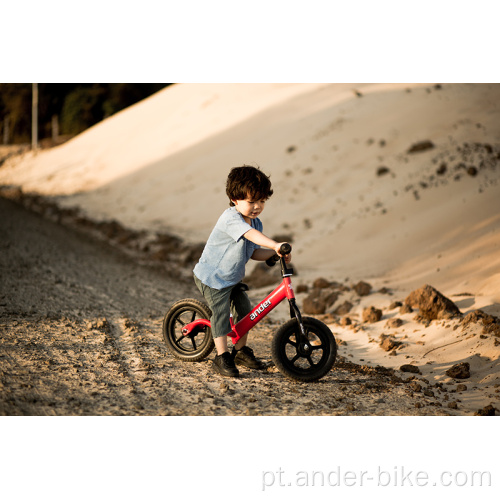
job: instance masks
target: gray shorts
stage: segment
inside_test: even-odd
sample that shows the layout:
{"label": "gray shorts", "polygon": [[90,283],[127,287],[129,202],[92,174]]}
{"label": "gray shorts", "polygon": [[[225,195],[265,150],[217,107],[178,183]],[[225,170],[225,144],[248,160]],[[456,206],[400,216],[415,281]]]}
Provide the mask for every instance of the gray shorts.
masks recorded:
{"label": "gray shorts", "polygon": [[252,307],[247,294],[239,288],[239,284],[224,288],[220,290],[212,288],[204,284],[194,274],[194,280],[198,288],[207,302],[212,312],[211,320],[211,328],[213,339],[227,335],[231,330],[230,319],[230,312],[232,315],[235,324],[251,311]]}

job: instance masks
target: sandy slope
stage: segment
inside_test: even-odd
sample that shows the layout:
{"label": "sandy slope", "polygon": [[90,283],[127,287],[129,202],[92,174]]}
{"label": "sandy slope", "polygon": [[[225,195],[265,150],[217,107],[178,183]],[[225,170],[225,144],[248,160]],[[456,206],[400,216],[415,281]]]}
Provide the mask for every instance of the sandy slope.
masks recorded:
{"label": "sandy slope", "polygon": [[[455,301],[463,313],[480,308],[500,316],[500,197],[498,193],[500,142],[500,85],[494,84],[264,84],[260,85],[195,84],[170,87],[107,120],[56,149],[7,160],[0,170],[0,184],[22,185],[23,190],[53,196],[63,206],[78,206],[92,219],[116,219],[129,228],[172,232],[192,242],[204,242],[220,212],[225,208],[224,183],[229,168],[243,163],[256,164],[270,174],[276,191],[262,216],[266,233],[293,235],[298,282],[308,283],[318,276],[353,283],[361,279],[370,281],[376,290],[385,285],[393,291],[394,297],[372,294],[355,303],[354,318],[367,304],[387,308],[389,300],[402,299],[413,289],[428,283]],[[480,398],[483,402],[496,395],[494,385],[499,383],[498,349],[490,338],[487,343],[474,339],[457,343],[457,330],[448,324],[434,322],[424,330],[410,317],[405,317],[406,353],[419,366],[430,361],[441,368],[428,369],[426,375],[445,382],[444,372],[452,363],[472,358],[474,369],[469,385],[488,383],[488,395]],[[350,329],[337,329],[355,357],[392,366],[400,365],[400,355],[390,357],[368,338],[384,332],[384,320],[354,338]],[[433,147],[410,153],[412,146],[427,139]],[[427,354],[431,348],[453,344]],[[395,314],[385,310],[383,320]]]}

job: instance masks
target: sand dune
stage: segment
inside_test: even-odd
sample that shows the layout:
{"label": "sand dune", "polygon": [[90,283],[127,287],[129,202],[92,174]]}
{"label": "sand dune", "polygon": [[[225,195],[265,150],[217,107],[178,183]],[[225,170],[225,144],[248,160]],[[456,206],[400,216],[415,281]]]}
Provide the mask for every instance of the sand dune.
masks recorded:
{"label": "sand dune", "polygon": [[[8,160],[0,169],[0,185],[20,185],[24,191],[52,196],[61,206],[77,206],[90,218],[98,220],[115,219],[129,228],[171,232],[190,242],[204,242],[220,212],[226,208],[225,179],[230,168],[244,163],[258,165],[271,176],[275,191],[262,217],[266,234],[293,236],[297,282],[309,283],[318,276],[350,284],[367,279],[376,291],[385,285],[394,295],[373,293],[356,301],[350,315],[359,322],[363,308],[371,305],[385,309],[383,320],[357,331],[335,325],[337,335],[346,342],[346,351],[356,360],[399,367],[404,356],[387,353],[373,340],[386,331],[385,321],[397,314],[388,310],[389,300],[404,299],[411,290],[428,283],[456,302],[463,314],[481,308],[500,317],[500,84],[184,84],[172,86],[110,118],[57,148]],[[492,337],[479,341],[480,330],[467,332],[471,337],[459,343],[452,322],[433,322],[425,328],[406,314],[404,331],[395,333],[406,340],[406,362],[427,366],[421,371],[429,380],[451,382],[444,372],[456,362],[472,358],[470,384],[488,388],[468,395],[471,408],[499,397],[494,386],[500,383],[497,348]]]}

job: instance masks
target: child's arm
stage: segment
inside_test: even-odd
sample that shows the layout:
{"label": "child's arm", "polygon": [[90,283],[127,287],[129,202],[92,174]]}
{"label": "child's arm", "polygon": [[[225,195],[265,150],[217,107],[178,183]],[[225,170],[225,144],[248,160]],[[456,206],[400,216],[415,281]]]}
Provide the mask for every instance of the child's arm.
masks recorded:
{"label": "child's arm", "polygon": [[[265,248],[256,249],[253,253],[251,258],[254,260],[265,261],[276,253],[281,256],[280,251],[280,247],[284,242],[279,243],[271,239],[266,236],[261,232],[255,229],[252,229],[244,234],[244,237],[250,241],[260,246]],[[291,261],[291,253],[285,256],[287,262]]]}

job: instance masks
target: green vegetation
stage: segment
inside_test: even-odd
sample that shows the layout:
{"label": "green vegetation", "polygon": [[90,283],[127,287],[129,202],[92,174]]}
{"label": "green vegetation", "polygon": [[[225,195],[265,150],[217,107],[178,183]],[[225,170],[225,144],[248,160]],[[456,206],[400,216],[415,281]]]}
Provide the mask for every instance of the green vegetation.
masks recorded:
{"label": "green vegetation", "polygon": [[[75,135],[104,119],[160,90],[170,84],[152,83],[97,83],[85,84],[81,83],[65,84],[38,83],[38,141],[55,139],[61,136],[68,138]],[[0,143],[18,144],[31,142],[32,96],[32,83],[0,83]]]}

